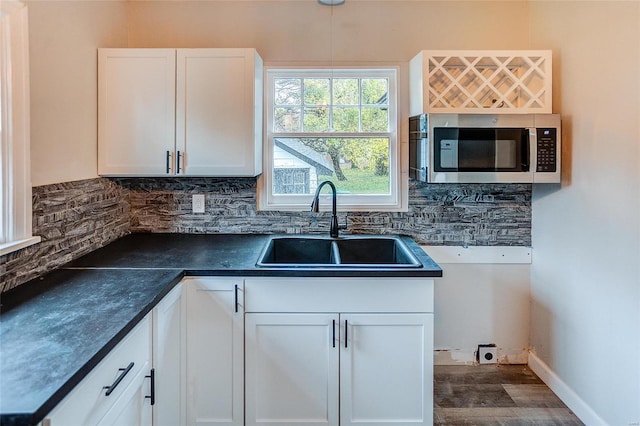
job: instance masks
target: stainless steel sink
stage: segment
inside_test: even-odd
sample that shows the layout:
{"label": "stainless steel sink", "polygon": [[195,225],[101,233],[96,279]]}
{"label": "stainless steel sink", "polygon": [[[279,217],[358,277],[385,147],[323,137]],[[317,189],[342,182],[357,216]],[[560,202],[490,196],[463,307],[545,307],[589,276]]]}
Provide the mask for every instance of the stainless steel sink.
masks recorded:
{"label": "stainless steel sink", "polygon": [[331,267],[354,268],[417,268],[422,266],[403,241],[396,237],[351,236],[338,238],[304,236],[306,237],[272,237],[265,246],[257,264],[260,267],[297,268],[312,268]]}

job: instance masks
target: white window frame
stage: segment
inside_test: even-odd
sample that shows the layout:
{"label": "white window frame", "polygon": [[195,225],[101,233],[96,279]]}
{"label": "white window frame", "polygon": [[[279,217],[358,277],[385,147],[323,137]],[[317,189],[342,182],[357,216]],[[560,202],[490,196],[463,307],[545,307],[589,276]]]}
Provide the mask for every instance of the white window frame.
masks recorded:
{"label": "white window frame", "polygon": [[29,76],[28,19],[27,6],[21,2],[12,0],[1,0],[0,5],[0,78],[0,98],[1,134],[2,138],[0,152],[0,255],[4,255],[39,242],[41,238],[32,236],[32,201],[30,167],[30,147]]}
{"label": "white window frame", "polygon": [[[374,133],[351,133],[333,132],[322,135],[334,137],[388,137],[390,146],[389,168],[390,190],[389,195],[338,194],[338,211],[406,211],[406,185],[403,185],[401,177],[401,152],[399,138],[400,128],[398,106],[398,78],[400,71],[398,66],[342,66],[338,68],[318,67],[308,67],[274,66],[265,68],[265,127],[263,153],[263,172],[258,183],[258,210],[295,211],[309,211],[313,194],[303,195],[277,195],[272,193],[273,183],[273,171],[274,137],[306,137],[307,133],[273,133],[274,107],[274,79],[288,76],[308,78],[320,77],[337,78],[343,77],[364,78],[369,77],[388,78],[389,82],[388,95],[390,132]],[[321,203],[323,210],[331,206],[330,190],[322,191]]]}

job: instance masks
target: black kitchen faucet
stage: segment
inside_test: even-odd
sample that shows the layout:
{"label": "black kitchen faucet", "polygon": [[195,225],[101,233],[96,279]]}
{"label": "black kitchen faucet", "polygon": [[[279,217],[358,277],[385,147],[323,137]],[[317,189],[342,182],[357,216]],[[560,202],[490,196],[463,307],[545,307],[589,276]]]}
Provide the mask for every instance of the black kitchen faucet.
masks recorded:
{"label": "black kitchen faucet", "polygon": [[337,197],[336,188],[333,182],[327,180],[320,183],[317,188],[311,205],[311,210],[314,214],[319,212],[319,198],[320,192],[323,187],[328,184],[331,188],[332,192],[332,215],[330,229],[330,238],[339,238],[339,229],[346,229],[348,225],[338,225],[337,212]]}

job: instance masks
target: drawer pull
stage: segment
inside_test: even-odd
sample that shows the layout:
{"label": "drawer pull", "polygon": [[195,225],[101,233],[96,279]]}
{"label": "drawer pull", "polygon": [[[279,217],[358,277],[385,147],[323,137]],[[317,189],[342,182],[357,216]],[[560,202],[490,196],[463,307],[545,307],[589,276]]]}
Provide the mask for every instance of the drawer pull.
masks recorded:
{"label": "drawer pull", "polygon": [[155,370],[153,367],[150,371],[150,375],[144,377],[150,379],[150,395],[146,396],[145,395],[145,399],[150,399],[150,405],[155,405]]}
{"label": "drawer pull", "polygon": [[134,366],[134,362],[132,362],[125,368],[120,368],[121,373],[115,380],[112,384],[113,385],[103,387],[103,389],[106,389],[105,396],[109,396],[115,389],[132,368]]}
{"label": "drawer pull", "polygon": [[348,322],[349,321],[345,320],[345,349],[349,348],[348,347]]}
{"label": "drawer pull", "polygon": [[336,346],[336,330],[335,325],[336,327],[336,322],[334,318],[333,322],[332,333],[332,347],[335,348]]}

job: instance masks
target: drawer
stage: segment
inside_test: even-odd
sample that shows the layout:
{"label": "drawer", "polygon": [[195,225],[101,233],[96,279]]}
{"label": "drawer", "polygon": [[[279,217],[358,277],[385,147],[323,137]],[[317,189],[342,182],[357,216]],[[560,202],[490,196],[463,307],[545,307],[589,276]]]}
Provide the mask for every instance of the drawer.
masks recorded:
{"label": "drawer", "polygon": [[433,312],[433,279],[425,278],[352,278],[334,277],[330,278],[296,277],[256,278],[245,279],[245,312],[355,312],[426,313]]}
{"label": "drawer", "polygon": [[[88,426],[97,424],[119,398],[135,378],[141,374],[148,374],[150,362],[151,324],[148,314],[65,398],[61,403],[56,406],[42,424],[52,426]],[[107,397],[105,386],[111,386],[121,374],[122,379]],[[132,363],[134,364],[124,376],[120,369],[125,369]]]}

